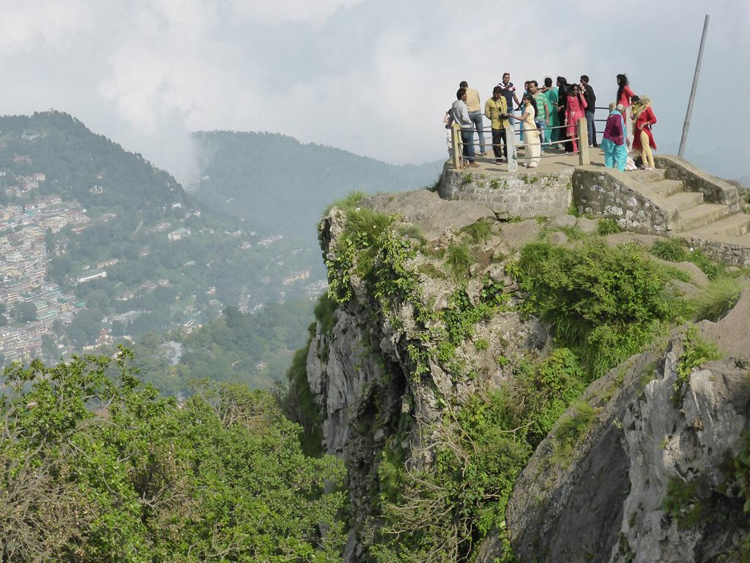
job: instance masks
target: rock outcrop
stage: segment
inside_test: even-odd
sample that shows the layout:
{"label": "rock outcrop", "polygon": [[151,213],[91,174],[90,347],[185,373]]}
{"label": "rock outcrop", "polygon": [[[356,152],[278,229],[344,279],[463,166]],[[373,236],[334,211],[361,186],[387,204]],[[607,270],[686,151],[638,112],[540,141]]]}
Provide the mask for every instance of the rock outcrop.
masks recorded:
{"label": "rock outcrop", "polygon": [[[417,285],[408,298],[392,298],[385,307],[383,280],[362,280],[353,270],[346,275],[347,296],[338,306],[330,330],[319,323],[307,357],[308,384],[322,412],[325,451],[343,458],[348,468],[350,534],[344,561],[369,560],[366,551],[380,517],[378,469],[384,457],[398,449],[405,467],[431,468],[436,429],[476,394],[502,386],[529,353],[543,359],[553,347],[546,327],[534,317],[522,316],[513,305],[523,299],[504,265],[517,249],[544,234],[553,244],[571,244],[566,234],[589,233],[597,229],[594,221],[561,215],[544,227],[542,221],[498,222],[492,210],[475,201],[447,202],[426,191],[414,194],[379,195],[361,204],[384,213],[399,213],[404,238],[416,225],[422,251],[406,253],[397,268]],[[518,479],[506,512],[507,535],[520,561],[707,561],[737,550],[748,534],[747,516],[742,510],[741,489],[724,465],[748,445],[744,437],[750,429],[749,315],[750,293],[745,292],[736,308],[719,323],[700,323],[701,334],[726,349],[723,359],[685,367],[686,347],[684,328],[595,381],[584,394],[585,417],[579,404],[573,405],[539,446]],[[511,306],[494,308],[451,351],[452,362],[440,360],[438,351],[447,331],[440,313],[449,309],[459,285],[469,306],[480,305],[488,292]],[[463,230],[478,223],[488,223],[486,238],[476,243],[476,259],[459,283],[449,275],[444,249],[459,240]],[[335,206],[321,224],[320,241],[329,268],[340,263],[347,215]],[[492,532],[476,552],[477,560],[489,562],[502,554],[503,542]],[[691,263],[679,265],[692,281],[682,282],[688,294],[708,281]],[[573,421],[578,433],[574,442],[561,440],[557,431]],[[612,235],[613,243],[627,240],[627,234]]]}
{"label": "rock outcrop", "polygon": [[750,534],[750,522],[743,510],[743,500],[737,497],[732,474],[725,466],[749,445],[745,438],[750,428],[750,329],[743,314],[750,302],[750,292],[746,291],[734,311],[718,323],[702,322],[703,334],[721,343],[731,340],[730,356],[686,371],[680,364],[687,345],[682,333],[674,335],[666,344],[631,359],[591,386],[583,398],[598,413],[572,451],[561,456],[554,430],[540,446],[518,480],[508,509],[507,520],[516,554],[524,561],[690,562],[738,559],[739,542]]}

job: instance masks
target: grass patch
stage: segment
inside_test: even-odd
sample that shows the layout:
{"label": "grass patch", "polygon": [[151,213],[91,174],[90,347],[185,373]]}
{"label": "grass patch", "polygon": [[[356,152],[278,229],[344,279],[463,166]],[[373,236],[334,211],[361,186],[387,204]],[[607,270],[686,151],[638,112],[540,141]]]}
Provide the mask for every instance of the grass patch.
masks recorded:
{"label": "grass patch", "polygon": [[722,355],[720,351],[716,345],[703,339],[695,325],[691,325],[686,330],[683,337],[683,342],[684,350],[677,363],[676,370],[676,379],[674,383],[674,392],[672,396],[673,407],[678,408],[682,401],[686,388],[688,385],[690,375],[694,369],[710,361],[720,359]]}
{"label": "grass patch", "polygon": [[440,190],[439,189],[441,182],[442,175],[441,175],[430,185],[425,187],[424,189],[431,192],[436,193]]}
{"label": "grass patch", "polygon": [[702,478],[697,478],[684,481],[677,477],[671,477],[668,482],[663,504],[664,511],[677,521],[678,527],[683,529],[692,527],[700,523],[704,507],[710,502],[711,490]]}
{"label": "grass patch", "polygon": [[331,333],[336,322],[336,318],[335,313],[338,307],[338,302],[326,293],[321,295],[314,309],[314,316],[320,323],[323,334],[329,334]]}
{"label": "grass patch", "polygon": [[399,225],[398,229],[398,233],[402,236],[408,237],[418,241],[422,244],[426,244],[427,241],[420,226],[410,223],[411,224]]}
{"label": "grass patch", "polygon": [[698,266],[706,275],[710,280],[714,280],[726,274],[726,267],[724,264],[711,259],[707,256],[699,249],[693,249],[689,248],[686,242],[681,239],[675,238],[671,238],[666,240],[654,242],[650,249],[650,252],[661,259],[673,262],[691,262]]}
{"label": "grass patch", "polygon": [[596,416],[595,410],[585,401],[579,401],[574,404],[572,413],[562,416],[554,429],[554,448],[552,458],[553,462],[557,463],[561,463],[567,460],[575,446],[588,429]]}
{"label": "grass patch", "polygon": [[694,319],[698,321],[706,319],[716,322],[733,308],[737,302],[743,289],[743,287],[739,280],[725,276],[716,279],[701,289],[701,292],[690,301],[694,311]]}
{"label": "grass patch", "polygon": [[570,240],[583,240],[588,236],[580,227],[576,226],[562,226],[559,230],[565,234]]}
{"label": "grass patch", "polygon": [[369,195],[362,191],[353,191],[345,197],[334,202],[327,207],[323,215],[326,217],[333,207],[338,207],[346,211],[352,210],[365,198]]}
{"label": "grass patch", "polygon": [[418,267],[418,271],[423,274],[433,279],[443,279],[446,277],[444,273],[433,264],[431,263],[423,263]]}
{"label": "grass patch", "polygon": [[476,258],[473,252],[466,243],[461,244],[452,244],[446,248],[445,261],[446,265],[453,279],[459,281],[465,278],[469,277],[471,266],[475,263]]}
{"label": "grass patch", "polygon": [[468,236],[472,243],[477,244],[487,241],[492,235],[492,226],[490,222],[484,220],[480,220],[459,230],[459,234],[465,234]]}

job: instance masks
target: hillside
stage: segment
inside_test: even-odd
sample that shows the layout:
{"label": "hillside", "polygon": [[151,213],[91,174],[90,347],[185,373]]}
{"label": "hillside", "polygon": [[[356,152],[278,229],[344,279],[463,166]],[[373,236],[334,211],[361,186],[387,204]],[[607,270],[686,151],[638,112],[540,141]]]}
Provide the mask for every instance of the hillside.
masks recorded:
{"label": "hillside", "polygon": [[0,244],[4,253],[0,266],[0,354],[4,360],[28,360],[41,354],[52,362],[65,355],[102,346],[110,347],[125,338],[137,338],[148,332],[190,331],[220,314],[229,305],[248,312],[267,303],[309,299],[320,291],[319,280],[310,277],[312,267],[320,263],[319,253],[286,237],[252,229],[236,219],[207,209],[185,192],[170,174],[158,169],[137,154],[126,152],[117,144],[88,130],[83,123],[68,114],[52,111],[26,116],[0,116]]}
{"label": "hillside", "polygon": [[194,140],[202,161],[200,181],[194,192],[195,198],[206,205],[233,216],[242,218],[255,228],[301,237],[309,241],[315,239],[315,226],[330,202],[358,190],[368,193],[410,190],[433,184],[441,172],[442,162],[414,165],[396,166],[331,147],[301,143],[293,138],[278,134],[218,131],[194,133]]}

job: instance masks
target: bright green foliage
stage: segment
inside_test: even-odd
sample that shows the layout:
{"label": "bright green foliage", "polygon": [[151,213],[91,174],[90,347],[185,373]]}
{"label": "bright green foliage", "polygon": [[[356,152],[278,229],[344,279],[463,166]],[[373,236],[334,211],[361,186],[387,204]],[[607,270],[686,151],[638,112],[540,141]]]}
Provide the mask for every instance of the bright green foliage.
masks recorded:
{"label": "bright green foliage", "polygon": [[688,261],[696,264],[712,281],[725,274],[726,268],[724,264],[710,259],[699,249],[694,249],[688,248],[687,243],[681,239],[675,238],[671,238],[663,241],[657,241],[651,247],[650,252],[660,258],[673,262],[679,262]]}
{"label": "bright green foliage", "polygon": [[453,420],[446,421],[437,431],[434,462],[429,471],[405,470],[385,458],[379,467],[384,523],[376,544],[369,549],[377,562],[414,561],[470,561],[482,539],[492,530],[498,531],[509,561],[513,555],[505,531],[505,511],[514,483],[534,450],[569,404],[580,396],[584,388],[581,369],[573,354],[568,349],[558,349],[547,359],[538,363],[526,362],[502,388],[487,396],[474,395]]}
{"label": "bright green foliage", "polygon": [[509,268],[518,281],[520,289],[528,294],[521,307],[523,311],[537,315],[551,327],[558,342],[573,349],[584,362],[591,376],[598,377],[615,365],[643,348],[662,328],[663,324],[677,319],[684,304],[666,291],[666,283],[674,273],[650,260],[640,248],[634,245],[624,245],[611,249],[601,239],[589,239],[574,248],[554,247],[548,243],[533,243],[523,248],[519,261]]}
{"label": "bright green foliage", "polygon": [[[343,502],[342,493],[322,494],[327,483],[340,484],[344,472],[340,463],[332,458],[311,459],[303,455],[298,442],[299,427],[283,417],[272,395],[236,384],[202,389],[182,407],[141,385],[128,364],[130,353],[122,349],[116,361],[103,357],[77,358],[49,369],[37,361],[28,368],[14,366],[5,372],[6,390],[0,402],[4,439],[0,444],[0,551],[4,561],[131,561],[136,562],[225,560],[230,561],[338,561],[344,540],[341,523],[335,517]],[[328,530],[321,535],[320,524]]]}
{"label": "bright green foliage", "polygon": [[587,238],[587,234],[579,227],[577,226],[564,226],[559,229],[561,231],[571,240],[581,240]]}
{"label": "bright green foliage", "polygon": [[579,362],[573,353],[568,348],[558,348],[548,358],[536,364],[529,361],[522,362],[514,374],[512,383],[504,387],[506,426],[514,428],[522,428],[527,441],[535,448],[544,439],[558,419],[572,402],[579,398],[585,389],[584,375]]}
{"label": "bright green foliage", "polygon": [[[388,261],[389,256],[384,256],[383,253],[396,253],[408,251],[408,244],[395,235],[390,227],[394,223],[395,217],[375,212],[367,207],[349,209],[347,213],[345,231],[337,240],[334,259],[325,261],[328,269],[329,294],[342,304],[352,298],[350,277],[353,273],[365,280],[374,281],[384,270],[384,262]],[[395,278],[390,276],[391,281]]]}

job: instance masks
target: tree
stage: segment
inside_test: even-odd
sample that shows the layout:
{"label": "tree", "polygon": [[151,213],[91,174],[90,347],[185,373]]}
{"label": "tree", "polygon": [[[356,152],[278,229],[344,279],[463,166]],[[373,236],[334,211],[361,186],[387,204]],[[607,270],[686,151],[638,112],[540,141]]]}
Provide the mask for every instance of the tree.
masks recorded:
{"label": "tree", "polygon": [[9,314],[17,322],[26,324],[37,320],[37,311],[36,307],[33,303],[23,302],[16,302],[12,307]]}
{"label": "tree", "polygon": [[161,398],[152,387],[141,385],[131,365],[132,353],[122,348],[116,358],[87,356],[49,368],[36,359],[27,369],[16,364],[5,370],[6,392],[0,399],[0,507],[0,561],[187,561],[339,561],[345,539],[342,522],[336,516],[343,506],[343,493],[336,490],[345,475],[341,462],[332,457],[308,458],[300,451],[299,427],[283,417],[272,395],[238,385],[204,386],[180,409],[174,399]]}
{"label": "tree", "polygon": [[55,246],[55,239],[52,230],[48,227],[45,232],[45,244],[47,252],[51,255],[54,254]]}

